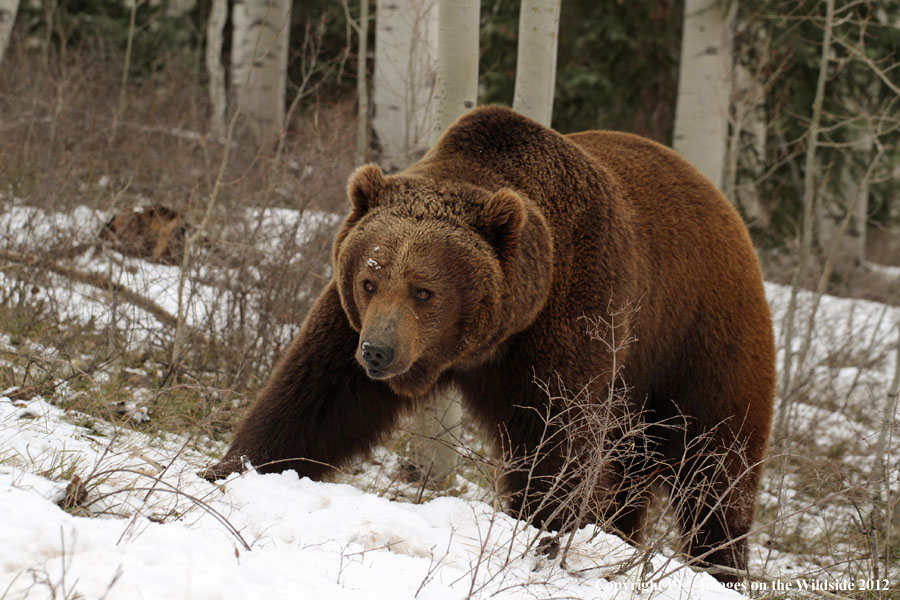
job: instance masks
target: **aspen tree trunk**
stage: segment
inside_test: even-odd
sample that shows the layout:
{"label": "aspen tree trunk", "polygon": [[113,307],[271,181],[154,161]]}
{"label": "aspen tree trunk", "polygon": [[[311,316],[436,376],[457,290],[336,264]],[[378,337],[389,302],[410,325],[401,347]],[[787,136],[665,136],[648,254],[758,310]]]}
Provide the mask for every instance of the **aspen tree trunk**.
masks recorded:
{"label": "aspen tree trunk", "polygon": [[427,150],[432,133],[432,114],[431,105],[434,94],[438,31],[438,18],[437,0],[378,0],[376,26],[374,82],[373,90],[374,110],[372,126],[380,152],[379,163],[388,173],[400,170],[414,162]]}
{"label": "aspen tree trunk", "polygon": [[855,240],[853,254],[855,265],[863,265],[866,260],[869,203],[870,187],[870,181],[866,180],[860,185],[859,196],[859,202],[857,203],[854,217],[855,223]]}
{"label": "aspen tree trunk", "polygon": [[727,142],[732,63],[732,19],[724,11],[719,0],[686,0],[685,6],[678,91],[675,120],[673,147],[718,186],[722,187]]}
{"label": "aspen tree trunk", "polygon": [[234,107],[240,112],[259,144],[263,145],[275,141],[282,132],[285,107],[285,94],[291,7],[291,0],[235,0],[231,16],[233,26],[231,76]]}
{"label": "aspen tree trunk", "polygon": [[[853,267],[862,264],[866,259],[867,232],[870,188],[870,177],[859,177],[848,164],[844,166],[840,178],[840,193],[833,196],[822,198],[820,205],[815,214],[816,224],[816,239],[820,247],[827,248],[836,239],[844,213],[852,207],[853,213],[853,226],[838,245],[837,259],[838,267],[846,277],[852,274]],[[858,134],[860,140],[849,146],[848,151],[861,157],[868,157],[872,155],[873,147],[873,137],[864,130],[860,130]]]}
{"label": "aspen tree trunk", "polygon": [[358,37],[357,78],[358,110],[358,122],[356,152],[356,162],[358,166],[365,163],[368,144],[368,117],[369,109],[367,73],[368,37],[369,5],[369,0],[360,0],[360,17],[357,29]]}
{"label": "aspen tree trunk", "polygon": [[10,39],[12,31],[16,18],[19,2],[19,0],[0,0],[0,63],[1,63]]}
{"label": "aspen tree trunk", "polygon": [[444,130],[465,112],[475,107],[477,100],[479,43],[479,0],[439,0],[437,81],[434,105],[433,140],[437,139]]}
{"label": "aspen tree trunk", "polygon": [[516,74],[513,109],[549,128],[551,123],[556,71],[559,20],[561,0],[521,0]]}
{"label": "aspen tree trunk", "polygon": [[462,414],[461,399],[456,389],[452,387],[440,390],[434,390],[422,399],[410,427],[411,436],[408,451],[410,458],[421,474],[441,488],[449,484],[458,463],[459,454],[456,449],[460,444]]}
{"label": "aspen tree trunk", "polygon": [[211,107],[210,128],[212,135],[217,139],[225,139],[225,116],[227,104],[224,69],[221,61],[223,41],[223,33],[228,11],[228,0],[213,0],[207,24],[205,61],[209,79],[208,87]]}
{"label": "aspen tree trunk", "polygon": [[[196,8],[197,0],[169,0],[166,6],[165,13],[167,17],[185,17]],[[226,7],[226,14],[227,12],[227,5]]]}
{"label": "aspen tree trunk", "polygon": [[[748,69],[735,65],[733,76],[731,109],[732,113],[731,130],[728,137],[727,165],[723,179],[722,192],[737,206],[748,221],[764,229],[769,227],[771,218],[768,208],[761,200],[755,180],[763,175],[765,168],[767,130],[765,119],[761,116],[764,112],[766,88]],[[739,160],[742,168],[750,175],[743,182],[738,181]],[[753,151],[742,153],[745,135],[751,138],[750,147]],[[757,50],[765,53],[767,49],[763,44],[758,44]]]}
{"label": "aspen tree trunk", "polygon": [[[845,168],[842,178],[843,197],[845,202],[850,205],[843,208],[849,211],[853,206],[853,227],[849,236],[847,253],[849,261],[855,266],[861,266],[866,260],[869,201],[871,182],[871,178],[867,176],[861,178],[850,173],[849,168]],[[852,147],[852,151],[857,152],[861,155],[867,157],[872,154],[873,146],[873,137],[866,135]]]}
{"label": "aspen tree trunk", "polygon": [[[479,0],[440,0],[438,6],[438,58],[432,139],[436,140],[444,130],[466,111],[475,107],[477,99],[479,45]],[[423,400],[420,410],[411,429],[411,453],[419,469],[438,485],[446,484],[454,472],[458,457],[455,447],[461,428],[462,409],[456,391],[437,389]]]}
{"label": "aspen tree trunk", "polygon": [[897,324],[897,340],[895,350],[895,360],[894,373],[891,384],[889,388],[889,393],[895,395],[900,394],[900,317],[898,317]]}

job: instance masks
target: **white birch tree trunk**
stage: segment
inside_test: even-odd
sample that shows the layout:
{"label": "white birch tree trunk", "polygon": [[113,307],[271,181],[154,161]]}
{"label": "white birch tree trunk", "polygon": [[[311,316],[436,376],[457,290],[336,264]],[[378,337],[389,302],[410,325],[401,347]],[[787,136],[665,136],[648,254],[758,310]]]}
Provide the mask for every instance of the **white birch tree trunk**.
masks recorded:
{"label": "white birch tree trunk", "polygon": [[559,20],[561,0],[522,0],[520,11],[516,74],[513,109],[549,128],[551,124],[556,72]]}
{"label": "white birch tree trunk", "polygon": [[866,252],[867,244],[868,222],[870,187],[870,183],[868,179],[866,179],[859,184],[858,195],[859,199],[856,205],[856,209],[854,217],[855,228],[854,230],[855,236],[853,252],[854,264],[861,266],[866,262],[867,258]]}
{"label": "white birch tree trunk", "polygon": [[357,77],[358,111],[358,120],[356,154],[356,164],[360,166],[365,163],[368,144],[368,120],[369,106],[367,72],[368,38],[369,10],[369,0],[360,0],[360,17],[357,30],[358,38]]}
{"label": "white birch tree trunk", "polygon": [[439,0],[438,49],[438,61],[434,107],[433,140],[437,139],[444,130],[465,112],[475,107],[477,100],[478,77],[480,4],[478,0]]}
{"label": "white birch tree trunk", "polygon": [[686,0],[685,6],[678,91],[675,120],[673,147],[720,188],[723,184],[723,174],[727,144],[732,62],[732,17],[724,12],[720,0]]}
{"label": "white birch tree trunk", "polygon": [[432,133],[432,100],[434,96],[438,32],[438,15],[437,0],[378,0],[377,9],[373,97],[374,107],[372,127],[380,149],[380,164],[387,173],[403,169],[421,156],[428,147]]}
{"label": "white birch tree trunk", "polygon": [[460,444],[462,413],[459,393],[454,387],[434,390],[422,399],[409,427],[411,435],[407,454],[421,474],[440,487],[445,487],[455,473],[460,454],[456,449]]}
{"label": "white birch tree trunk", "polygon": [[[169,17],[184,17],[196,8],[197,0],[169,0],[166,6],[165,14]],[[227,12],[227,5],[226,7],[226,14]]]}
{"label": "white birch tree trunk", "polygon": [[[436,140],[444,130],[466,111],[475,107],[477,100],[479,46],[479,0],[438,0],[438,50],[437,75],[433,119],[432,139]],[[411,427],[411,455],[422,473],[439,485],[445,485],[454,471],[459,456],[454,447],[461,431],[462,408],[455,390],[436,389],[424,399]]]}
{"label": "white birch tree trunk", "polygon": [[10,39],[13,27],[15,23],[19,2],[19,0],[0,0],[0,62],[1,64]]}
{"label": "white birch tree trunk", "polygon": [[213,0],[207,23],[205,61],[209,79],[208,88],[211,107],[210,130],[215,139],[224,139],[226,130],[225,119],[227,104],[224,69],[222,63],[223,32],[228,13],[228,0]]}
{"label": "white birch tree trunk", "polygon": [[[767,129],[764,114],[766,88],[748,69],[736,64],[733,73],[731,112],[732,116],[727,155],[727,166],[723,175],[722,192],[738,207],[749,222],[763,228],[769,227],[771,218],[768,208],[760,198],[755,180],[761,177],[766,169],[765,160]],[[739,166],[749,175],[741,182],[738,178]],[[745,135],[752,140],[749,145],[744,142]],[[758,44],[760,51],[766,51],[762,44]]]}
{"label": "white birch tree trunk", "polygon": [[[846,250],[848,257],[854,266],[862,266],[866,260],[869,202],[871,184],[869,176],[861,177],[850,172],[850,168],[845,168],[842,177],[843,199],[848,206],[844,206],[844,210],[853,210],[853,226],[850,232]],[[873,145],[873,137],[865,134],[869,132],[861,132],[861,139],[852,148],[853,152],[858,152],[866,158],[872,154]]]}
{"label": "white birch tree trunk", "polygon": [[259,144],[263,145],[273,142],[282,132],[285,107],[285,94],[291,8],[291,0],[236,0],[233,5],[232,16],[233,26],[231,76],[234,109],[240,112]]}
{"label": "white birch tree trunk", "polygon": [[[849,275],[853,267],[861,265],[866,261],[866,254],[870,185],[870,176],[861,177],[848,163],[843,169],[840,176],[840,192],[832,197],[823,195],[819,208],[816,212],[816,238],[820,247],[827,248],[837,241],[837,261],[845,276]],[[848,147],[848,153],[854,153],[866,158],[871,156],[874,144],[872,134],[867,130],[858,130],[859,140]],[[844,237],[839,237],[840,225],[847,210],[853,210],[852,226]]]}

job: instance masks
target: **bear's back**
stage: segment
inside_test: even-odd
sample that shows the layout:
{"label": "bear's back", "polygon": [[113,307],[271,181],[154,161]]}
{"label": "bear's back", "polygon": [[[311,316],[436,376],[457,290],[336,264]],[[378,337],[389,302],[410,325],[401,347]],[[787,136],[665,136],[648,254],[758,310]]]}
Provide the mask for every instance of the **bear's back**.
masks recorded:
{"label": "bear's back", "polygon": [[733,292],[747,292],[743,285],[749,283],[758,288],[761,280],[759,266],[749,235],[739,214],[718,189],[694,167],[673,150],[637,135],[608,131],[590,131],[565,136],[585,151],[615,180],[621,195],[619,200],[630,207],[635,243],[657,271],[665,271],[665,278],[676,277],[696,285],[723,287],[734,286]]}
{"label": "bear's back", "polygon": [[[771,321],[763,286],[760,265],[747,230],[738,212],[709,180],[675,151],[637,135],[608,131],[590,131],[565,136],[597,161],[615,181],[620,194],[618,200],[631,206],[633,252],[641,257],[641,308],[637,338],[645,337],[641,330],[654,332],[657,344],[638,344],[640,355],[655,347],[667,348],[680,347],[684,339],[697,337],[697,328],[721,326],[730,338],[744,340],[755,351],[772,353]],[[645,362],[667,361],[682,362],[686,358],[678,356],[662,356],[652,353],[643,357]],[[740,357],[745,349],[734,349],[733,354]],[[771,374],[760,373],[760,377],[771,378]]]}

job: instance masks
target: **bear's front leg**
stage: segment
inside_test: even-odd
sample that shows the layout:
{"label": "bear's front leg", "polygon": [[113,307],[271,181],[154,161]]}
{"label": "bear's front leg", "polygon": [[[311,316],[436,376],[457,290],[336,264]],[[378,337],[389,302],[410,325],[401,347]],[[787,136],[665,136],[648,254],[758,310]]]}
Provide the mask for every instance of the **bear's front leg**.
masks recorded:
{"label": "bear's front leg", "polygon": [[300,476],[318,479],[353,456],[366,452],[393,423],[408,401],[392,392],[386,384],[369,379],[354,358],[359,335],[350,327],[333,281],[328,284],[310,311],[299,333],[276,366],[268,382],[238,428],[230,448],[221,462],[201,472],[201,476],[212,481],[243,470],[243,457],[261,472],[279,472],[293,468]]}

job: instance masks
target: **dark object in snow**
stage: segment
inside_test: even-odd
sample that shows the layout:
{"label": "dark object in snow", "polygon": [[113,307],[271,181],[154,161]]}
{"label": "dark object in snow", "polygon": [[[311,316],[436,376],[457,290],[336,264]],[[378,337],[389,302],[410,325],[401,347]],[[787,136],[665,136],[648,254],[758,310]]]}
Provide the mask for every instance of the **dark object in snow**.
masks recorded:
{"label": "dark object in snow", "polygon": [[64,497],[58,502],[58,506],[64,510],[71,510],[76,507],[81,505],[85,500],[87,496],[87,492],[83,483],[79,475],[75,475],[66,488]]}
{"label": "dark object in snow", "polygon": [[21,400],[30,400],[39,395],[36,387],[30,386],[15,386],[2,391],[0,395],[7,397],[14,401]]}
{"label": "dark object in snow", "polygon": [[551,560],[554,560],[559,555],[560,547],[560,537],[558,533],[557,535],[549,535],[545,536],[539,540],[535,549],[536,554],[545,556]]}
{"label": "dark object in snow", "polygon": [[132,211],[123,211],[108,221],[100,233],[101,239],[111,242],[112,247],[123,254],[164,264],[181,264],[185,238],[189,226],[181,214],[164,206],[157,205],[147,208],[138,208]]}
{"label": "dark object in snow", "polygon": [[[758,260],[740,216],[711,182],[672,150],[631,134],[598,131],[562,136],[507,109],[491,107],[472,110],[451,126],[423,159],[398,175],[386,176],[373,164],[357,169],[348,183],[351,210],[334,241],[335,277],[318,298],[299,333],[237,431],[225,458],[202,474],[212,480],[242,469],[242,456],[263,472],[290,470],[316,479],[377,443],[401,413],[437,387],[457,385],[469,410],[517,468],[502,476],[509,512],[551,529],[576,527],[595,517],[632,542],[639,542],[652,489],[660,483],[671,490],[687,553],[711,563],[742,569],[771,422],[775,382],[773,332]],[[599,407],[625,397],[630,415],[639,413],[644,429],[574,432],[567,428],[563,385]],[[602,437],[629,448],[627,457],[610,461],[591,493],[578,492],[581,472],[559,479],[570,449]],[[623,339],[637,340],[610,353],[604,342],[585,335],[585,319],[614,319],[615,346]],[[584,498],[597,502],[595,511],[582,511]],[[553,382],[550,392],[534,380]]]}
{"label": "dark object in snow", "polygon": [[140,406],[133,402],[127,403],[123,401],[118,401],[112,404],[113,413],[118,417],[124,419],[129,419],[139,424],[150,421],[148,407]]}

